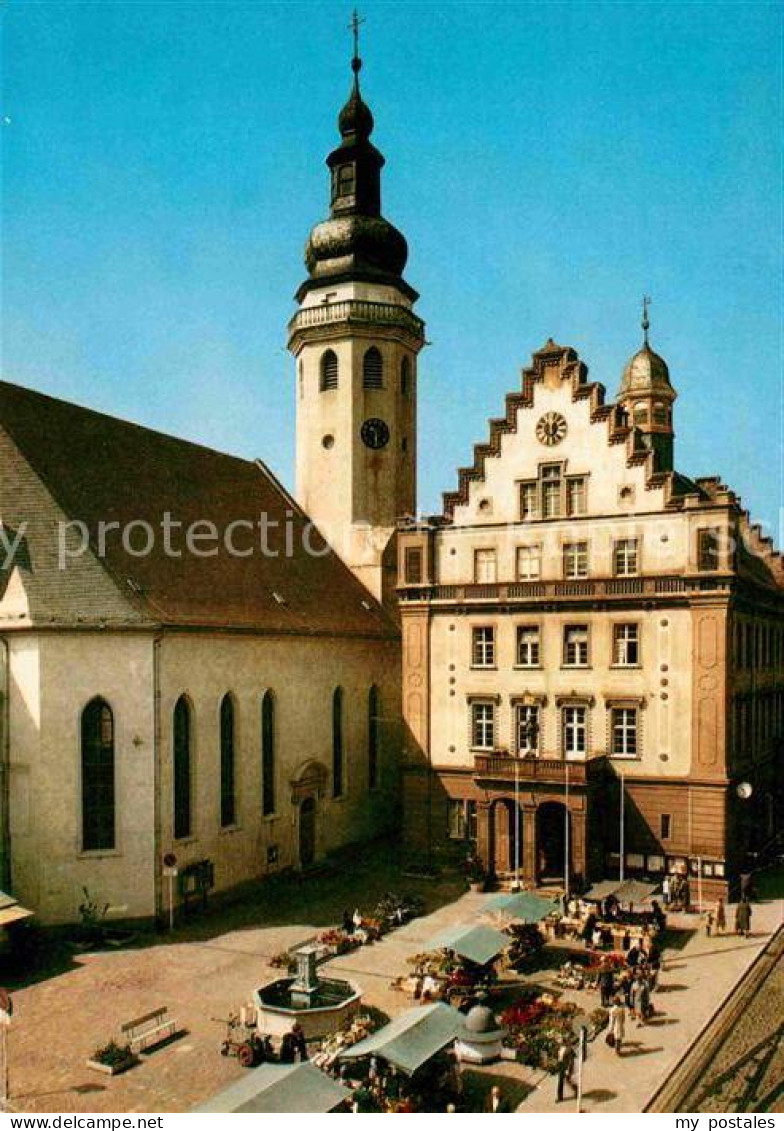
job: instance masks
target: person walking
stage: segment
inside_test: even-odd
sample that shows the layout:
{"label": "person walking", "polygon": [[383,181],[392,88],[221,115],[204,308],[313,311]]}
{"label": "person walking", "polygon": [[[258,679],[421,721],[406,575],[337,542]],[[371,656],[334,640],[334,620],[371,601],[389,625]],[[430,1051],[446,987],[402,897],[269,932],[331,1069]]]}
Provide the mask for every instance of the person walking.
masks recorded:
{"label": "person walking", "polygon": [[605,961],[600,971],[598,980],[601,1000],[601,1006],[606,1009],[609,1009],[614,995],[615,985],[615,981],[613,969],[609,963]]}
{"label": "person walking", "polygon": [[715,929],[717,935],[722,934],[726,931],[726,910],[723,897],[719,896],[716,906],[714,915]]}
{"label": "person walking", "polygon": [[750,931],[752,910],[750,904],[746,898],[742,898],[736,907],[735,918],[735,928],[736,934],[749,937]]}
{"label": "person walking", "polygon": [[669,874],[666,874],[662,881],[662,899],[665,906],[669,908],[671,888],[671,882]]}
{"label": "person walking", "polygon": [[609,1027],[607,1040],[611,1047],[614,1047],[616,1055],[620,1056],[625,1035],[626,1013],[626,1009],[621,998],[617,996],[616,997],[609,1013]]}
{"label": "person walking", "polygon": [[564,1087],[567,1083],[576,1097],[578,1090],[573,1078],[575,1055],[573,1044],[564,1037],[561,1042],[557,1056],[557,1087],[556,1102],[561,1103],[564,1099]]}

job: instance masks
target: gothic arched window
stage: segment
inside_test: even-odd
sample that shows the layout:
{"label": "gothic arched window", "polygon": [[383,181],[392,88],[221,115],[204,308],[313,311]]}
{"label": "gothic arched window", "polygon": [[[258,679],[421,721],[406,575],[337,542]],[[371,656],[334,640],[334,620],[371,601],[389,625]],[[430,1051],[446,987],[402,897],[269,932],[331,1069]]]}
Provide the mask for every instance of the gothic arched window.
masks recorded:
{"label": "gothic arched window", "polygon": [[332,754],[333,772],[332,792],[334,799],[343,796],[344,788],[344,749],[343,726],[343,691],[339,687],[334,690],[332,701]]}
{"label": "gothic arched window", "polygon": [[101,698],[94,698],[83,710],[81,721],[82,844],[83,851],[110,850],[115,849],[115,771],[114,718],[109,704]]}
{"label": "gothic arched window", "polygon": [[338,359],[336,353],[331,349],[327,349],[321,357],[320,370],[320,387],[321,391],[336,389],[338,386]]}
{"label": "gothic arched window", "polygon": [[229,693],[223,697],[220,708],[220,794],[221,826],[226,827],[234,824],[236,819],[235,774],[235,712],[233,696]]}
{"label": "gothic arched window", "polygon": [[191,710],[187,698],[183,694],[176,702],[173,715],[173,830],[175,839],[182,839],[191,836],[191,806],[192,802],[191,781]]}
{"label": "gothic arched window", "polygon": [[369,689],[368,700],[368,781],[370,789],[374,789],[378,785],[379,769],[380,726],[380,698],[378,688],[374,685]]}
{"label": "gothic arched window", "polygon": [[372,346],[365,352],[363,360],[363,385],[365,389],[381,389],[383,386],[383,362],[381,354],[377,347]]}
{"label": "gothic arched window", "polygon": [[262,698],[261,711],[262,807],[262,816],[268,816],[275,813],[275,701],[272,691],[267,691]]}

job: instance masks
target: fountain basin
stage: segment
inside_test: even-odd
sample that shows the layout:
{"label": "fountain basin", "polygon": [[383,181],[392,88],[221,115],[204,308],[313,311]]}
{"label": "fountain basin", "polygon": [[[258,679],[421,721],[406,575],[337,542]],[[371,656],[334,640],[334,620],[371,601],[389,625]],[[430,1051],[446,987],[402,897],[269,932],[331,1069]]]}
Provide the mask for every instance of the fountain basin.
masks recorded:
{"label": "fountain basin", "polygon": [[254,991],[254,1000],[257,1007],[257,1025],[259,1032],[280,1037],[291,1031],[294,1024],[299,1023],[307,1039],[324,1037],[344,1027],[359,1009],[361,1004],[361,990],[353,983],[339,979],[319,978],[316,986],[305,996],[297,987],[298,978],[288,977],[268,983]]}

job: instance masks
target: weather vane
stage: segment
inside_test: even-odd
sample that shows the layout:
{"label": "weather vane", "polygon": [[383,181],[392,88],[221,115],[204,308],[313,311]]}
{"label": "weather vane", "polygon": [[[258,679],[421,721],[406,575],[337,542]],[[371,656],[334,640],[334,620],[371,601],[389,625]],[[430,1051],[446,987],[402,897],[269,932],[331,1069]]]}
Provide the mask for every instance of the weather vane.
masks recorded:
{"label": "weather vane", "polygon": [[643,314],[642,321],[642,326],[644,333],[645,344],[648,345],[648,331],[650,327],[649,310],[652,301],[649,296],[644,295],[642,299]]}
{"label": "weather vane", "polygon": [[349,27],[353,34],[353,43],[354,49],[352,63],[352,68],[356,74],[360,70],[362,65],[359,53],[359,26],[365,22],[365,18],[360,18],[356,9],[354,9],[351,22]]}

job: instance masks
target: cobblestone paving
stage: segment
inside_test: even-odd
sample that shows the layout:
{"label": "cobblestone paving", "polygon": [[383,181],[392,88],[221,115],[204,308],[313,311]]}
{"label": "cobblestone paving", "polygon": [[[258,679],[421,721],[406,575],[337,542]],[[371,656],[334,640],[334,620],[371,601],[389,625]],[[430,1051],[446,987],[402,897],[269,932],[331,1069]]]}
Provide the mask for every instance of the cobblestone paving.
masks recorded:
{"label": "cobblestone paving", "polygon": [[782,953],[766,979],[748,1003],[740,1018],[716,1049],[706,1076],[680,1106],[683,1111],[706,1112],[784,1112],[784,953]]}

